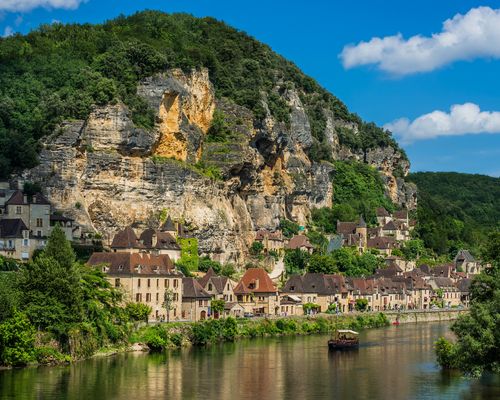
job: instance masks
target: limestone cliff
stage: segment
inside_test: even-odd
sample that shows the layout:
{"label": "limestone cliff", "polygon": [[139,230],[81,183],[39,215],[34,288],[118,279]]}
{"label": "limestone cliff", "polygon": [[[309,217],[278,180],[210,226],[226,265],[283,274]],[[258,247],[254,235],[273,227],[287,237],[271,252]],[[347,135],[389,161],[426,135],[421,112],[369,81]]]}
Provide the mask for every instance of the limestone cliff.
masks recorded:
{"label": "limestone cliff", "polygon": [[[156,112],[156,129],[149,131],[135,127],[126,106],[120,103],[95,108],[86,120],[66,122],[44,142],[39,166],[25,173],[25,178],[42,182],[47,195],[57,208],[71,215],[86,228],[100,232],[107,242],[117,229],[130,224],[140,227],[156,223],[160,210],[166,210],[175,219],[181,219],[194,230],[202,252],[222,261],[242,261],[254,237],[254,231],[259,228],[276,229],[281,218],[289,218],[305,225],[313,207],[331,206],[333,189],[331,177],[334,167],[329,162],[314,163],[308,158],[307,150],[313,143],[310,124],[299,94],[293,88],[284,90],[281,95],[290,110],[290,123],[277,122],[264,104],[268,116],[261,120],[255,119],[252,112],[225,99],[216,99],[207,70],[194,70],[189,73],[172,70],[141,81],[138,90]],[[357,159],[375,166],[385,176],[387,191],[395,203],[411,208],[415,206],[415,189],[394,176],[395,171],[408,172],[409,164],[399,151],[389,147],[375,149],[362,153],[353,152],[339,144],[336,127],[344,123],[327,114],[326,137],[334,149],[333,159]],[[206,136],[216,107],[223,112],[231,131],[231,139],[223,143],[209,141]],[[203,173],[203,168],[211,166],[221,170],[222,180],[210,180]]]}

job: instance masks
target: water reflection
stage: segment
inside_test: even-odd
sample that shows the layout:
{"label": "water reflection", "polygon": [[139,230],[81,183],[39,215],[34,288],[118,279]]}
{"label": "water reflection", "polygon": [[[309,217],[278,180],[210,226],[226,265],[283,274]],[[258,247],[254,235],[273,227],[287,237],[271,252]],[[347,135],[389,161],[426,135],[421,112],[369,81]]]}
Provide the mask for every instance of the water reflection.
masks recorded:
{"label": "water reflection", "polygon": [[444,324],[420,324],[395,327],[364,332],[360,335],[361,345],[358,351],[329,353],[326,344],[328,338],[323,336],[273,339],[248,341],[202,349],[195,349],[160,355],[127,354],[114,357],[91,360],[64,367],[46,368],[33,368],[0,372],[0,399],[175,399],[320,399],[324,398],[381,399],[468,399],[500,398],[499,377],[489,377],[476,381],[440,371],[434,364],[433,343],[441,334],[448,334],[448,326]]}

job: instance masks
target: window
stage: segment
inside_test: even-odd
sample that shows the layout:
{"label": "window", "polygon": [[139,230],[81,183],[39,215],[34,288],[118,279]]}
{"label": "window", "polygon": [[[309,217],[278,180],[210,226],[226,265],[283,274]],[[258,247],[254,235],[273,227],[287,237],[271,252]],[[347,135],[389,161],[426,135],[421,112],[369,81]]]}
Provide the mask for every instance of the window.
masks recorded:
{"label": "window", "polygon": [[237,297],[237,301],[243,301],[243,296],[242,295],[238,295]]}
{"label": "window", "polygon": [[42,231],[38,230],[37,232],[37,236],[40,237],[42,236]]}
{"label": "window", "polygon": [[120,287],[120,278],[116,278],[115,281],[115,287]]}
{"label": "window", "polygon": [[16,209],[16,214],[22,214],[22,208],[21,206],[17,206]]}
{"label": "window", "polygon": [[152,294],[148,293],[146,295],[146,302],[151,302],[151,295]]}
{"label": "window", "polygon": [[156,282],[156,287],[159,288],[159,279],[157,279]]}
{"label": "window", "polygon": [[37,218],[36,221],[36,227],[43,227],[43,219],[41,218]]}
{"label": "window", "polygon": [[148,277],[147,282],[147,287],[150,288],[151,286],[151,281]]}
{"label": "window", "polygon": [[178,309],[174,308],[173,310],[173,314],[175,318],[176,316],[176,310]]}
{"label": "window", "polygon": [[174,301],[178,301],[179,297],[179,294],[178,293],[174,293],[173,295],[173,299]]}
{"label": "window", "polygon": [[208,290],[211,291],[212,291],[212,285],[210,282],[208,285]]}
{"label": "window", "polygon": [[169,288],[169,280],[167,279],[164,280],[165,288]]}
{"label": "window", "polygon": [[173,282],[173,287],[176,288],[177,288],[178,284],[178,280],[176,279],[174,279]]}
{"label": "window", "polygon": [[136,296],[136,302],[141,302],[142,300],[142,295],[141,293],[137,293]]}
{"label": "window", "polygon": [[160,301],[159,300],[159,293],[156,293],[156,302]]}
{"label": "window", "polygon": [[201,300],[199,300],[199,306],[202,307],[203,305],[203,301]]}
{"label": "window", "polygon": [[29,247],[29,240],[27,239],[23,239],[23,246],[27,247],[28,245]]}
{"label": "window", "polygon": [[138,279],[137,282],[137,287],[140,288],[141,286],[141,279]]}

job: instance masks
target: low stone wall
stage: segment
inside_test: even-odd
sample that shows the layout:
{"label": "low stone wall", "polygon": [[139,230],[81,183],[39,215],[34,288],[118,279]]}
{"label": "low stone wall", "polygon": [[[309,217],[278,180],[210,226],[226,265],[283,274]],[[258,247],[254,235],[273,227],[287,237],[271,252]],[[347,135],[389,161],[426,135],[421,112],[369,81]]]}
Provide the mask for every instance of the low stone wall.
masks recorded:
{"label": "low stone wall", "polygon": [[455,310],[442,310],[408,311],[397,313],[399,312],[384,312],[391,323],[396,321],[398,319],[400,324],[409,323],[430,322],[445,321],[449,321],[457,319],[460,314],[467,313],[468,311],[467,309]]}

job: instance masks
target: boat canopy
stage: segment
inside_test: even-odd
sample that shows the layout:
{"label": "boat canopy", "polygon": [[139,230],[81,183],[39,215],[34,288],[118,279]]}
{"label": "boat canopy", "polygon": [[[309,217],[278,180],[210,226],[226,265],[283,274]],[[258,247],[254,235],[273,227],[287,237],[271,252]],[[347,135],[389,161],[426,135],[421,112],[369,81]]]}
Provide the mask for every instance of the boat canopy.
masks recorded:
{"label": "boat canopy", "polygon": [[338,333],[347,333],[355,335],[359,335],[359,333],[355,331],[351,330],[337,330]]}

